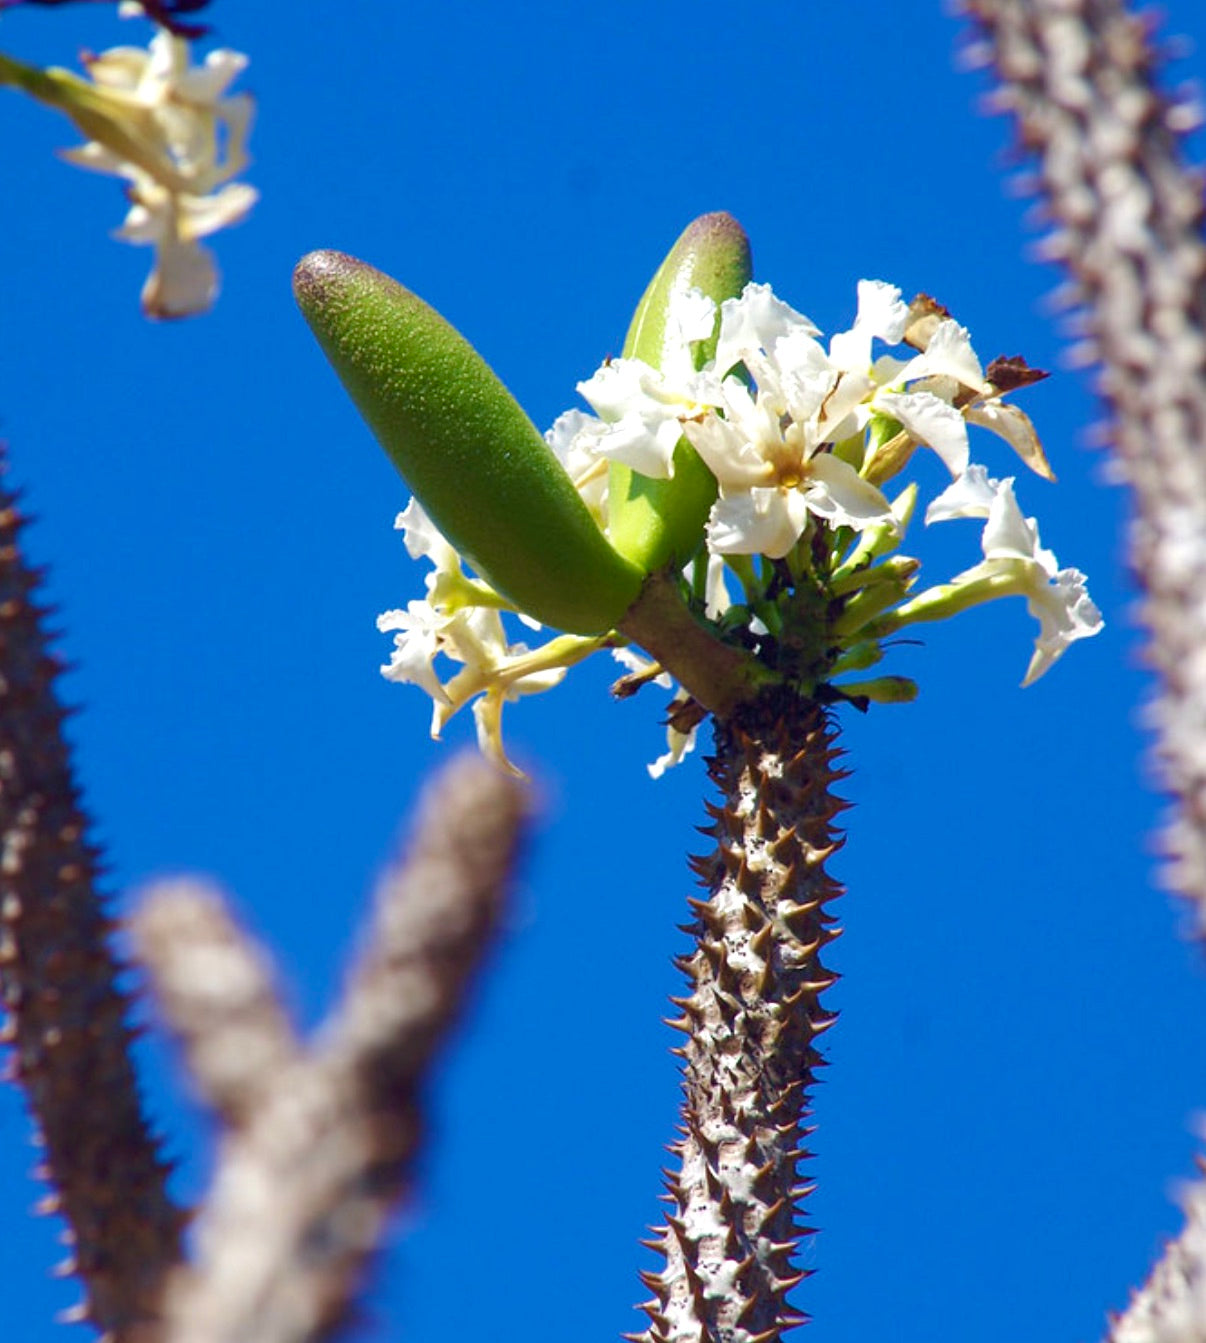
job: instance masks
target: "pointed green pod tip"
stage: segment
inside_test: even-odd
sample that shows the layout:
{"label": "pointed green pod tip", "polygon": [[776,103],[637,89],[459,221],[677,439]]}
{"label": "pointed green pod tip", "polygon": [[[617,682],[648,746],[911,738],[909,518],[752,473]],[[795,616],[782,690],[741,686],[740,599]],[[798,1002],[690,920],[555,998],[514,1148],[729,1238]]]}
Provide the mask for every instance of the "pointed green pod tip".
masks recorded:
{"label": "pointed green pod tip", "polygon": [[[748,237],[736,218],[726,212],[712,212],[698,217],[683,231],[648,285],[635,312],[624,345],[623,355],[638,358],[660,369],[667,344],[666,319],[674,296],[696,287],[719,306],[726,298],[737,297],[752,277],[752,258]],[[715,354],[716,337],[701,344],[695,366],[699,367]]]}
{"label": "pointed green pod tip", "polygon": [[544,623],[575,633],[596,634],[615,628],[639,592],[644,573],[612,548],[599,530],[556,457],[514,398],[472,346],[428,304],[371,266],[336,251],[316,251],[303,258],[293,273],[297,304],[357,408],[417,498],[447,539],[484,579],[515,606]]}
{"label": "pointed green pod tip", "polygon": [[[700,541],[705,520],[718,491],[714,477],[684,438],[674,452],[674,476],[666,481],[643,477],[621,463],[612,463],[609,474],[609,533],[614,547],[647,571],[660,568],[672,560],[685,563]],[[736,219],[724,212],[713,212],[696,218],[682,233],[646,288],[634,315],[622,352],[662,370],[677,354],[674,329],[668,329],[668,316],[677,297],[696,287],[717,304],[740,294],[753,275],[749,239]],[[714,337],[697,345],[694,363],[697,369],[714,355],[716,341]]]}

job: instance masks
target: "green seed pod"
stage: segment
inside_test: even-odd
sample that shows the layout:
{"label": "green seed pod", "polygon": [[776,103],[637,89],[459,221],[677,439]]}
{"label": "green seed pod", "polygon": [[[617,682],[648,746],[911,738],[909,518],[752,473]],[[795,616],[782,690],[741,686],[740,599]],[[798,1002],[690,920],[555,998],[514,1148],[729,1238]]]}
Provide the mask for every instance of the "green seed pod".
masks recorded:
{"label": "green seed pod", "polygon": [[[681,564],[691,557],[702,536],[704,523],[718,491],[715,478],[684,437],[674,451],[674,477],[665,480],[646,478],[621,463],[612,463],[609,474],[609,534],[616,549],[647,571],[658,569],[673,560]],[[687,227],[651,280],[636,310],[622,351],[625,357],[635,357],[660,370],[668,350],[667,316],[674,298],[695,287],[718,304],[741,293],[753,274],[747,234],[730,214],[719,212],[700,216]],[[698,344],[695,360],[698,369],[715,353],[715,332],[712,339]]]}
{"label": "green seed pod", "polygon": [[293,275],[296,301],[354,403],[417,498],[446,538],[486,581],[515,606],[544,623],[575,633],[596,634],[615,628],[638,594],[644,574],[608,544],[548,445],[503,384],[465,339],[431,307],[378,270],[336,251],[318,251],[302,259]]}

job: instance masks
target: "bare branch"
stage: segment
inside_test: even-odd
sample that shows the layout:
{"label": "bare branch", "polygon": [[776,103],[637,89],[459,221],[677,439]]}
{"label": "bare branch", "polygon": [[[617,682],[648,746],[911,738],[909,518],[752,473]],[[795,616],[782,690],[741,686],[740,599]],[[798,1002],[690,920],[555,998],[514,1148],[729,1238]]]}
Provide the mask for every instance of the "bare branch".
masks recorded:
{"label": "bare branch", "polygon": [[218,893],[198,882],[176,881],[152,887],[129,925],[141,960],[152,976],[161,1006],[170,1025],[185,1047],[189,1071],[208,1104],[233,1128],[248,1122],[263,1098],[278,1083],[279,1075],[300,1058],[301,1046],[283,1009],[267,955],[245,938]]}
{"label": "bare branch", "polygon": [[[253,1055],[278,1052],[252,1106],[227,1106],[236,1123],[223,1143],[212,1189],[198,1219],[196,1259],[170,1284],[167,1307],[170,1343],[300,1343],[327,1337],[342,1319],[384,1232],[389,1213],[402,1193],[421,1133],[420,1092],[431,1059],[445,1038],[491,938],[515,857],[526,804],[520,786],[483,761],[455,762],[427,792],[410,859],[386,873],[378,889],[375,913],[345,995],[309,1053],[290,1058],[265,999],[264,959],[207,901],[176,891],[175,928],[168,929],[163,896],[142,920],[154,933],[153,970],[166,974],[174,1020],[185,1021],[193,1062],[219,1060],[220,1095],[234,1073],[224,1061],[240,1020],[248,1024]],[[198,973],[207,960],[224,961],[233,993],[230,1011],[207,999]],[[183,944],[199,920],[210,928],[199,961]]]}
{"label": "bare branch", "polygon": [[56,1189],[41,1205],[66,1217],[75,1252],[70,1266],[82,1278],[87,1296],[71,1317],[90,1321],[114,1341],[148,1337],[164,1275],[179,1259],[183,1215],[166,1194],[167,1168],[144,1117],[129,1053],[128,999],[117,983],[122,969],[107,943],[112,927],[97,891],[98,851],[88,838],[88,821],[80,806],[62,726],[66,715],[54,692],[60,665],[51,653],[36,596],[40,576],[26,565],[19,544],[22,521],[15,496],[0,482],[0,939],[0,992],[9,1014],[5,1037],[13,1046],[13,1073],[25,1088],[46,1154],[41,1173]]}
{"label": "bare branch", "polygon": [[[1161,681],[1152,716],[1164,780],[1176,803],[1165,837],[1171,885],[1194,903],[1199,934],[1206,934],[1206,601],[1206,309],[1206,252],[1201,175],[1187,166],[1179,136],[1198,116],[1197,109],[1175,105],[1157,86],[1158,58],[1145,23],[1118,0],[965,0],[984,40],[976,51],[994,65],[1002,85],[996,102],[1015,116],[1021,146],[1037,155],[1047,211],[1056,227],[1044,250],[1069,270],[1090,339],[1080,354],[1100,364],[1099,388],[1111,408],[1109,435],[1135,495],[1138,516],[1131,533],[1131,565],[1146,594],[1142,614],[1151,631],[1150,656]],[[1110,1331],[1111,1343],[1206,1343],[1206,1186],[1199,1180],[1186,1194],[1187,1225]]]}
{"label": "bare branch", "polygon": [[1126,1311],[1112,1320],[1108,1336],[1109,1343],[1202,1343],[1206,1338],[1206,1183],[1199,1178],[1183,1192],[1182,1203],[1186,1213],[1186,1224],[1177,1239],[1170,1243],[1144,1286],[1135,1293]]}
{"label": "bare branch", "polygon": [[1186,165],[1178,137],[1189,116],[1158,90],[1157,59],[1143,22],[1117,0],[968,0],[1002,84],[997,101],[1014,115],[1022,146],[1038,155],[1042,192],[1056,228],[1044,250],[1072,273],[1091,343],[1082,353],[1100,360],[1099,388],[1112,410],[1109,434],[1134,493],[1139,516],[1131,533],[1131,566],[1147,594],[1141,614],[1151,630],[1150,654],[1163,686],[1153,713],[1164,777],[1178,808],[1165,836],[1171,885],[1197,904],[1199,924],[1206,930],[1206,607],[1200,596],[1206,589],[1206,254],[1201,176]]}

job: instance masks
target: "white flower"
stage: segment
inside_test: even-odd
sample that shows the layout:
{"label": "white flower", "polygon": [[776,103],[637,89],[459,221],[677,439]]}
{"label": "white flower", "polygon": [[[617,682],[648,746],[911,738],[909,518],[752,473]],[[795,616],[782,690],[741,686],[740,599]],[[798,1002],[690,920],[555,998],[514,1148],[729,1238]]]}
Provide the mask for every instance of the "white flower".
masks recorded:
{"label": "white flower", "polygon": [[710,336],[715,326],[715,303],[697,289],[677,294],[667,314],[660,371],[637,357],[608,360],[593,376],[576,387],[601,418],[579,428],[579,439],[587,451],[624,463],[647,477],[665,479],[673,476],[673,454],[682,434],[681,420],[703,412],[716,402],[716,378],[695,373],[693,346]]}
{"label": "white flower", "polygon": [[[155,265],[143,289],[143,310],[155,317],[180,317],[203,311],[211,305],[217,290],[217,273],[209,253],[196,240],[242,219],[258,197],[254,188],[230,182],[247,165],[246,140],[255,106],[249,94],[226,96],[227,88],[247,64],[247,57],[230,50],[211,51],[201,66],[191,66],[187,41],[163,30],[152,39],[149,50],[122,46],[84,60],[92,85],[72,80],[76,104],[88,112],[87,132],[95,138],[62,156],[77,165],[125,178],[131,209],[115,237],[156,247]],[[71,115],[71,96],[63,104]]]}
{"label": "white flower", "polygon": [[1074,568],[1060,568],[1054,554],[1041,546],[1036,519],[1023,517],[1015,499],[1012,477],[999,482],[988,477],[985,468],[973,465],[931,504],[926,515],[926,523],[965,517],[987,518],[981,539],[984,561],[952,579],[952,587],[975,584],[1025,595],[1029,613],[1039,621],[1040,629],[1022,686],[1030,685],[1047,671],[1073,641],[1099,634],[1105,623],[1088,593],[1085,574]]}
{"label": "white flower", "polygon": [[772,354],[746,349],[741,357],[758,384],[756,396],[737,378],[727,377],[720,388],[724,418],[714,413],[684,425],[684,431],[719,483],[719,496],[708,521],[707,538],[711,552],[761,554],[773,558],[785,556],[799,539],[811,515],[860,529],[892,519],[888,501],[876,487],[861,479],[856,469],[824,449],[827,440],[851,409],[843,392],[844,376],[827,365],[823,352],[811,338],[794,335],[768,340],[778,352],[786,349],[792,359],[784,368]]}
{"label": "white flower", "polygon": [[[566,665],[541,665],[539,651],[532,655],[524,644],[509,644],[497,609],[469,606],[447,614],[426,601],[411,601],[405,610],[388,611],[377,619],[379,631],[394,632],[394,647],[389,663],[380,669],[387,680],[419,684],[433,699],[431,735],[437,739],[450,718],[472,699],[480,749],[503,767],[514,771],[503,750],[501,731],[502,705],[523,695],[550,688],[564,678]],[[443,685],[434,670],[435,658],[442,655],[464,665]]]}
{"label": "white flower", "polygon": [[380,633],[395,632],[394,647],[388,664],[381,667],[381,673],[387,680],[417,684],[436,701],[447,703],[448,697],[434,670],[434,659],[442,650],[442,635],[448,624],[448,617],[438,612],[426,601],[415,600],[408,603],[407,608],[388,611],[379,616],[376,623]]}
{"label": "white flower", "polygon": [[164,319],[193,315],[211,308],[219,287],[219,277],[211,252],[195,241],[242,219],[257,199],[257,192],[248,185],[233,183],[208,196],[174,194],[150,179],[136,181],[129,191],[133,204],[123,224],[112,236],[128,242],[154,245],[156,253],[155,263],[144,284],[141,295],[142,308],[147,315]]}

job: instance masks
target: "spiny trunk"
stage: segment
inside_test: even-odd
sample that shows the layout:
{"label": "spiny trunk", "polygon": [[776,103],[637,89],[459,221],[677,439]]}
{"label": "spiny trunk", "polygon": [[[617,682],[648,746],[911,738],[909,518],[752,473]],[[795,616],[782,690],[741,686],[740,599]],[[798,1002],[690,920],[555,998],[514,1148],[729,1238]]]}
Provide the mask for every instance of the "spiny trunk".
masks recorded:
{"label": "spiny trunk", "polygon": [[840,844],[833,821],[846,804],[833,796],[836,729],[821,706],[780,692],[765,694],[716,729],[717,749],[709,770],[723,802],[709,807],[715,851],[692,862],[709,896],[692,902],[695,949],[677,961],[690,983],[676,1027],[686,1033],[681,1137],[674,1149],[680,1164],[667,1180],[672,1211],[652,1244],[666,1259],[663,1270],[642,1276],[655,1296],[643,1306],[651,1320],[639,1343],[771,1343],[805,1318],[788,1305],[788,1293],[805,1275],[794,1264],[800,1238],[809,1231],[797,1222],[798,1203],[812,1188],[799,1182],[798,1163],[806,1157],[808,1089],[820,1060],[814,1041],[835,1019],[820,1006],[819,996],[836,978],[820,961],[821,949],[838,934],[825,907],[842,889],[825,874],[824,861]]}

